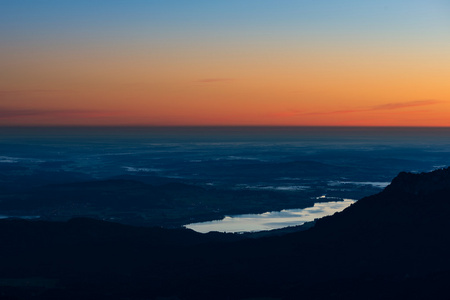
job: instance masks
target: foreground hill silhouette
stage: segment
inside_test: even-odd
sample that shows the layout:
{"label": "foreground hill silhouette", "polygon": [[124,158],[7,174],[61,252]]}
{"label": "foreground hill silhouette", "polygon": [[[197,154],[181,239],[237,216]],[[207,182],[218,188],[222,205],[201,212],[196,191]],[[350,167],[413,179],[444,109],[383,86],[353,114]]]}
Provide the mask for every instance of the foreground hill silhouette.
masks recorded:
{"label": "foreground hill silhouette", "polygon": [[450,168],[420,174],[400,173],[385,190],[378,194],[364,198],[342,212],[317,221],[315,226],[309,230],[280,236],[255,239],[245,239],[237,235],[215,233],[203,235],[187,230],[175,230],[135,227],[87,219],[76,219],[66,222],[54,222],[11,220],[0,220],[0,299],[449,299],[450,291],[447,287],[450,277]]}

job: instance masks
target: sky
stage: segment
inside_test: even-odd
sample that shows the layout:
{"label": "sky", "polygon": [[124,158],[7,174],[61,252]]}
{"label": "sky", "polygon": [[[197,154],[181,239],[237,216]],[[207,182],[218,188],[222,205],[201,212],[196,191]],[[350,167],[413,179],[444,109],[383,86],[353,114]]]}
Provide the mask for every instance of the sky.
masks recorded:
{"label": "sky", "polygon": [[356,126],[450,126],[450,0],[380,0],[372,1],[350,0],[225,0],[146,0],[109,1],[89,0],[0,0],[0,126],[27,125],[152,125],[160,126],[201,125]]}

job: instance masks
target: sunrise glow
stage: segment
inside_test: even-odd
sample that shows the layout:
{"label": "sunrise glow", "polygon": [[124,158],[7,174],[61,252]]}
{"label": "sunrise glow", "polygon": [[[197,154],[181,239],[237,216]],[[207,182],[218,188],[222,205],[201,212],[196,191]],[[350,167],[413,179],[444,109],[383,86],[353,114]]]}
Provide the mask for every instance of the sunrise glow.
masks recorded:
{"label": "sunrise glow", "polygon": [[450,3],[442,0],[415,1],[260,1],[113,1],[109,2],[75,1],[28,1],[2,1],[0,12],[0,125],[236,125],[349,126],[450,126]]}

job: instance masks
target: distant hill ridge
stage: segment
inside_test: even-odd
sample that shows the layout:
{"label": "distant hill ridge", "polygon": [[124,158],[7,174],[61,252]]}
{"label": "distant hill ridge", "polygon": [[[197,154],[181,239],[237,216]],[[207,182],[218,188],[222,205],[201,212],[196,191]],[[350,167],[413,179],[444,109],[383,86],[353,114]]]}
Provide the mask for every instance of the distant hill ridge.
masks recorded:
{"label": "distant hill ridge", "polygon": [[412,173],[402,172],[397,175],[393,180],[391,184],[386,188],[386,192],[400,192],[400,191],[416,195],[421,194],[426,194],[435,191],[447,189],[450,189],[450,168],[443,168],[427,173]]}
{"label": "distant hill ridge", "polygon": [[426,173],[409,173],[403,172],[399,174],[392,181],[382,192],[362,199],[342,212],[329,217],[318,220],[313,231],[346,232],[363,229],[367,231],[392,234],[395,229],[403,228],[406,232],[404,238],[409,237],[413,239],[412,235],[421,232],[426,235],[425,229],[434,231],[441,230],[445,227],[450,227],[450,191],[450,168],[445,168]]}

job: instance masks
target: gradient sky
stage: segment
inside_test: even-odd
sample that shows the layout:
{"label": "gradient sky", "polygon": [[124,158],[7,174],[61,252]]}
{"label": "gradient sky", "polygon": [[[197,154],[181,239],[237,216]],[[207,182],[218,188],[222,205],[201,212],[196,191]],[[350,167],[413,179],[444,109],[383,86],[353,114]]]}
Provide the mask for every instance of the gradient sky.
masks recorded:
{"label": "gradient sky", "polygon": [[450,0],[383,0],[369,1],[353,0],[327,1],[209,0],[111,1],[21,0],[0,0],[0,125],[323,125],[388,126],[450,126]]}

